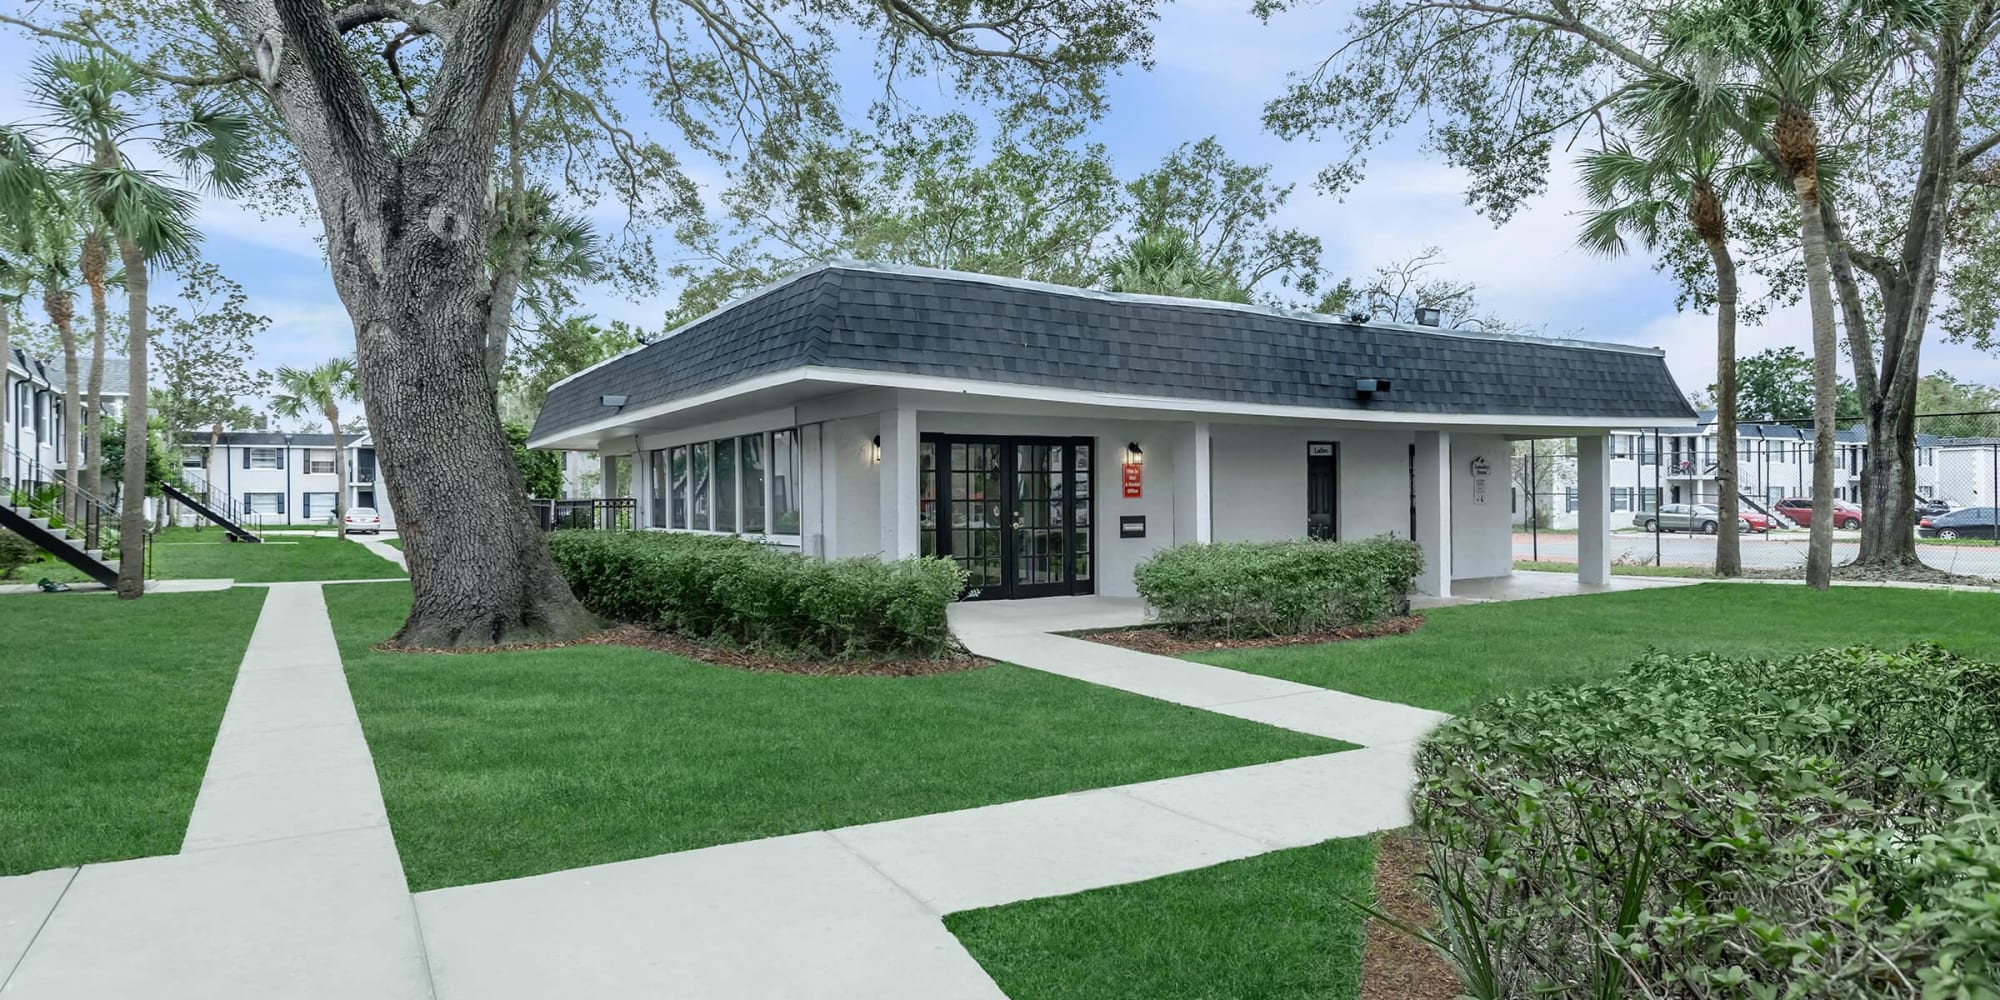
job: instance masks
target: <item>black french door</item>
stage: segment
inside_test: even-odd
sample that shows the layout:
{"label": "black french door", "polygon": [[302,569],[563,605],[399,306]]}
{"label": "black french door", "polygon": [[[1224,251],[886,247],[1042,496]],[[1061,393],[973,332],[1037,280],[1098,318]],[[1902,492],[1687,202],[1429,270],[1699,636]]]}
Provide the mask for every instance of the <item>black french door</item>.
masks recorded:
{"label": "black french door", "polygon": [[1094,585],[1093,516],[1093,441],[1088,438],[1013,437],[925,435],[920,442],[920,535],[923,555],[951,558],[968,571],[968,598],[1018,598],[1092,593]]}

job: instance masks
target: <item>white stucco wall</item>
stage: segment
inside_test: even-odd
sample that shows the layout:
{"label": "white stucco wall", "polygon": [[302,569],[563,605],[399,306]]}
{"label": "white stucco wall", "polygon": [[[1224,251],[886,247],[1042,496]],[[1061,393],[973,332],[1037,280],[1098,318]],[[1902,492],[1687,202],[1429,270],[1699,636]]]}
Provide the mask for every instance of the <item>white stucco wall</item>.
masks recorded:
{"label": "white stucco wall", "polygon": [[1217,425],[1214,429],[1214,496],[1217,541],[1254,541],[1305,537],[1307,510],[1307,443],[1330,441],[1338,445],[1337,529],[1339,538],[1349,540],[1384,534],[1409,537],[1408,449],[1413,437],[1407,432],[1287,425]]}
{"label": "white stucco wall", "polygon": [[[823,515],[828,528],[824,542],[828,558],[844,558],[880,554],[880,514],[879,469],[873,462],[872,441],[879,432],[879,420],[872,418],[832,420],[821,425],[825,483],[830,484],[832,505]],[[810,495],[805,503],[815,502]]]}
{"label": "white stucco wall", "polygon": [[[1509,575],[1512,571],[1512,480],[1509,472],[1510,444],[1502,436],[1453,434],[1452,443],[1451,486],[1452,509],[1452,574],[1454,579],[1473,579]],[[1484,476],[1478,475],[1474,462],[1483,462]]]}

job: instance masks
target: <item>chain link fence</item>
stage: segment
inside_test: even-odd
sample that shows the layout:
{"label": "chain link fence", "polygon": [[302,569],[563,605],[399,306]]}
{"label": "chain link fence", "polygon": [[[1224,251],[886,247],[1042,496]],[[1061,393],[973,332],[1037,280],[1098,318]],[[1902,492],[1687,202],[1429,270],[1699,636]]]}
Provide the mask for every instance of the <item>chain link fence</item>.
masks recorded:
{"label": "chain link fence", "polygon": [[[1719,524],[1716,441],[1711,423],[1698,426],[1613,433],[1611,441],[1611,555],[1616,566],[1712,567]],[[1924,414],[1918,418],[1913,506],[1918,557],[1933,569],[2000,581],[2000,411]],[[1739,424],[1738,475],[1741,549],[1746,570],[1767,576],[1802,572],[1811,517],[1813,436],[1809,421],[1747,421]],[[1577,501],[1575,443],[1567,438],[1518,442],[1513,461],[1516,563],[1559,568],[1576,562]],[[1835,458],[1835,562],[1849,561],[1858,554],[1858,529],[1870,513],[1862,507],[1861,477],[1868,441],[1859,425],[1840,431]]]}

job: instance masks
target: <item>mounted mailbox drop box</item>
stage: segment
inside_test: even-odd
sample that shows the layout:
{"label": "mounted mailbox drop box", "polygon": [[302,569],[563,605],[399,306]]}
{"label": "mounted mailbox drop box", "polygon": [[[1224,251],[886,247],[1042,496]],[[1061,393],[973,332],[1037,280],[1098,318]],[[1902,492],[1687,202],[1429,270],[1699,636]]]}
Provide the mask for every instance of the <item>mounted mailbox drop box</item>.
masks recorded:
{"label": "mounted mailbox drop box", "polygon": [[1122,515],[1119,520],[1119,534],[1121,538],[1146,538],[1146,517],[1142,515]]}

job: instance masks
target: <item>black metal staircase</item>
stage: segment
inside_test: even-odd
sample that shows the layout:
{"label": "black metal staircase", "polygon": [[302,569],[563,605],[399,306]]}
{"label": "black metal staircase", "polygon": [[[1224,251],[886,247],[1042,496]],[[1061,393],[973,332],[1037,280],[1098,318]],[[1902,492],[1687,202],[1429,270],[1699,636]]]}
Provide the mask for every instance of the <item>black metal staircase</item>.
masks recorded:
{"label": "black metal staircase", "polygon": [[217,500],[205,489],[198,495],[170,483],[162,483],[162,488],[166,497],[187,507],[223,528],[233,540],[254,543],[263,542],[261,536],[243,525],[242,512],[227,497]]}
{"label": "black metal staircase", "polygon": [[1740,502],[1744,505],[1765,515],[1773,525],[1789,528],[1796,527],[1795,523],[1789,518],[1777,512],[1762,501],[1748,494],[1739,493]]}
{"label": "black metal staircase", "polygon": [[[27,487],[16,488],[0,489],[0,526],[24,538],[107,587],[116,587],[120,564],[118,560],[105,559],[102,549],[88,547],[86,528],[65,515],[81,511],[87,523],[95,522],[109,510],[114,519],[116,515],[104,501],[81,490],[58,485],[38,491]],[[54,479],[53,473],[44,473],[36,466],[37,478]],[[7,448],[0,458],[12,463],[12,450]]]}

